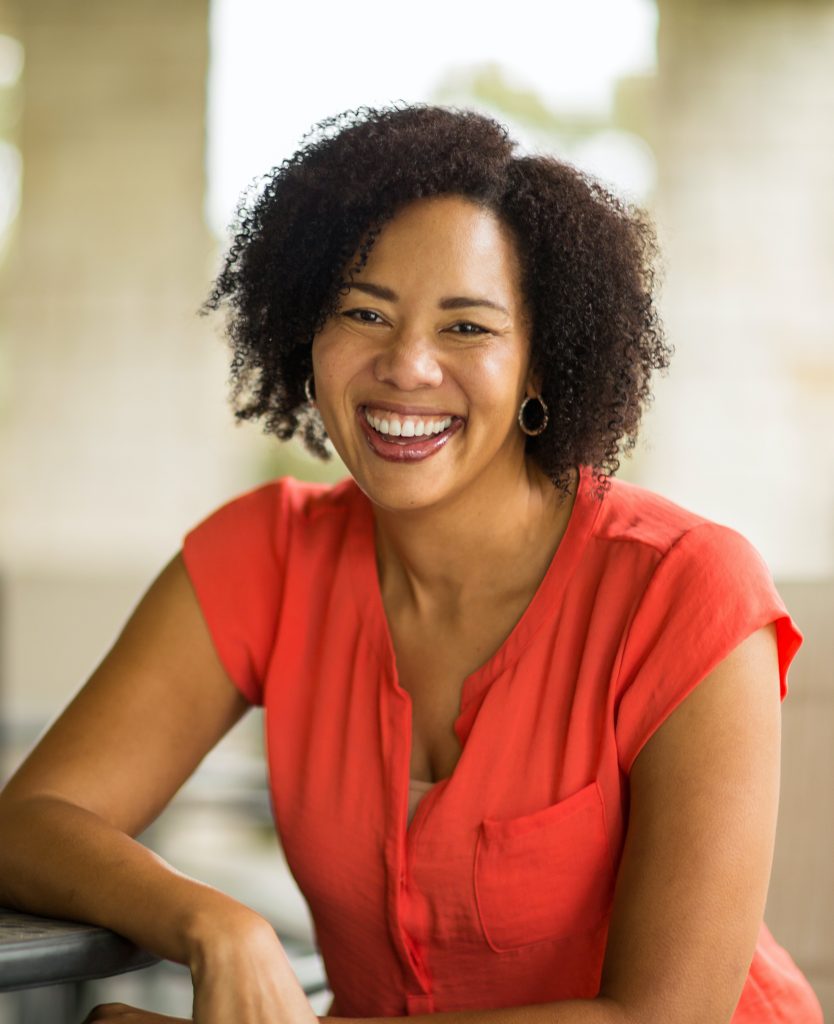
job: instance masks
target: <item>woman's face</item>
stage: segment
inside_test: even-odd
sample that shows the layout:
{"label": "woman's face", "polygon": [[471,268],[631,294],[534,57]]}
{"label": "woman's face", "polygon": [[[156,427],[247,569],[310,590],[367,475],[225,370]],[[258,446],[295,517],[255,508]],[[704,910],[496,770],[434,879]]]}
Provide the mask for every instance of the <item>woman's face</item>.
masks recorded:
{"label": "woman's face", "polygon": [[395,511],[453,503],[469,490],[497,494],[517,478],[524,465],[524,437],[517,424],[518,407],[528,389],[529,343],[517,255],[511,233],[494,214],[459,196],[447,196],[413,201],[384,226],[363,269],[341,300],[336,313],[312,342],[316,400],[328,436],[359,486],[375,504]]}

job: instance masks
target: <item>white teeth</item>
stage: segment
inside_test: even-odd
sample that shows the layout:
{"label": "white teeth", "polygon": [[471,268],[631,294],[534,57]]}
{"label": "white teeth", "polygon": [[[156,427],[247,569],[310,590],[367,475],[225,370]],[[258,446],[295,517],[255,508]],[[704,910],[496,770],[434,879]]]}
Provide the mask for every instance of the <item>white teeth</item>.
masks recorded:
{"label": "white teeth", "polygon": [[366,408],[365,417],[368,423],[379,433],[393,437],[428,437],[445,431],[452,423],[452,417],[447,417],[441,420],[401,419],[392,417],[384,419],[372,414]]}

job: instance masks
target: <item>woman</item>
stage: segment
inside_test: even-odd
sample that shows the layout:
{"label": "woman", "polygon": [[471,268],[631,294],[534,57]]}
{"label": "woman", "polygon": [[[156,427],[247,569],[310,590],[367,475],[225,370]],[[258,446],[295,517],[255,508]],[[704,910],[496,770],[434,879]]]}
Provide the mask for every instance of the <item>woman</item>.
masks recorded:
{"label": "woman", "polygon": [[[1,802],[0,902],[38,912],[95,921],[192,970],[198,1024],[309,1022],[314,1018],[271,928],[249,908],[182,875],[134,842],[208,751],[253,702],[265,705],[272,798],[284,850],[311,910],[335,1000],[329,1015],[374,1018],[442,1012],[484,1022],[821,1022],[820,1007],[803,976],[762,924],[778,803],[780,698],[785,697],[787,668],[802,640],[757,552],[742,536],[639,487],[614,480],[620,448],[633,448],[653,369],[665,369],[669,356],[653,305],[652,236],[646,221],[577,171],[549,157],[519,157],[502,127],[478,114],[420,105],[363,110],[329,120],[240,207],[238,230],[207,307],[228,306],[237,417],[261,419],[281,439],[300,433],[319,455],[330,440],[351,474],[334,488],[278,479],[232,500],[195,527],[145,596],[113,649],[8,786]],[[153,1014],[112,1004],[93,1011],[90,1020],[157,1020]]]}

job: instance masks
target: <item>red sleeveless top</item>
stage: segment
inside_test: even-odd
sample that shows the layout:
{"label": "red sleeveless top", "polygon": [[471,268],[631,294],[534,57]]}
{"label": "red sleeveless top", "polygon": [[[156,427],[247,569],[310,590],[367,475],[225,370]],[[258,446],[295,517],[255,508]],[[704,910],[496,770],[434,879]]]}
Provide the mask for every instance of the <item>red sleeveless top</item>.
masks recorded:
{"label": "red sleeveless top", "polygon": [[[370,1017],[491,1008],[591,997],[598,993],[614,884],[628,821],[629,771],[643,744],[692,689],[746,637],[769,622],[776,622],[782,699],[789,665],[802,641],[760,554],[740,533],[699,516],[648,490],[616,479],[601,503],[591,494],[591,469],[584,466],[567,530],[531,603],[500,649],[464,682],[455,728],[463,751],[452,775],[432,786],[408,824],[411,700],[400,685],[378,584],[372,506],[351,479],[332,487],[279,478],[223,505],[185,536],[185,563],[220,657],[231,679],[251,703],[264,704],[271,792],[276,823],[289,866],[310,907],[334,1000],[332,1015]],[[763,924],[733,1024],[822,1024],[821,1008],[806,979]]]}

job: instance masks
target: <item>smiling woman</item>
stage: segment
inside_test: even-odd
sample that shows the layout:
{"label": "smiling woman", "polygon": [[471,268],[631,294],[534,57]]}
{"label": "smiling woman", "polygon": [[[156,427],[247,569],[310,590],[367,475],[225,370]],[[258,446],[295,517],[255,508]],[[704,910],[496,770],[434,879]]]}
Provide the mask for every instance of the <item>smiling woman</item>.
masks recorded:
{"label": "smiling woman", "polygon": [[[332,118],[240,208],[238,229],[206,308],[228,305],[235,412],[285,439],[299,432],[318,455],[329,438],[351,475],[333,487],[281,478],[233,498],[194,527],[143,599],[114,648],[0,796],[0,903],[100,923],[192,969],[197,1024],[310,1024],[316,1021],[272,929],[247,907],[176,872],[134,841],[206,753],[252,703],[265,706],[271,799],[286,859],[310,907],[334,1000],[328,1016],[372,1019],[441,1013],[457,1024],[821,1024],[821,1010],[809,984],[763,923],[778,803],[780,712],[789,666],[802,640],[760,555],[742,535],[645,489],[613,479],[621,450],[633,445],[653,370],[666,367],[669,355],[653,305],[652,234],[645,218],[552,156],[518,157],[503,127],[475,112],[407,105]],[[109,1006],[94,1010],[91,1021],[159,1020],[139,1010]],[[67,850],[58,873],[52,850]]]}
{"label": "smiling woman", "polygon": [[[232,399],[239,419],[262,419],[265,430],[285,440],[300,432],[313,452],[327,458],[325,425],[306,400],[305,383],[313,369],[313,338],[327,328],[346,294],[371,296],[386,307],[351,314],[352,320],[392,327],[385,313],[414,300],[367,264],[378,248],[413,244],[379,234],[418,200],[432,199],[434,237],[432,259],[457,270],[454,279],[435,271],[432,303],[442,312],[460,312],[473,297],[480,317],[470,327],[454,326],[460,315],[442,326],[453,334],[525,337],[531,368],[554,429],[527,439],[524,450],[565,495],[572,468],[581,462],[597,467],[600,494],[619,466],[620,455],[633,449],[643,409],[650,400],[651,372],[668,367],[671,350],[665,343],[653,299],[655,242],[649,220],[578,170],[549,156],[522,157],[502,125],[474,112],[416,105],[345,113],[323,121],[308,134],[305,146],[260,181],[258,190],[242,199],[232,246],[203,310],[227,308],[229,334],[234,346]],[[463,234],[446,222],[446,210],[469,211]]]}
{"label": "smiling woman", "polygon": [[[313,338],[312,353],[317,405],[325,430],[357,483],[375,505],[389,509],[431,507],[460,511],[460,495],[467,508],[510,485],[524,459],[524,437],[515,420],[526,390],[531,390],[529,332],[513,238],[494,213],[465,198],[445,196],[411,202],[386,226],[370,254],[361,281],[342,288],[336,313]],[[377,296],[374,308],[355,306],[370,294]],[[463,312],[480,316],[480,323],[460,319]],[[412,469],[406,475],[397,468],[405,460]],[[543,480],[543,492],[554,490],[547,480]]]}

